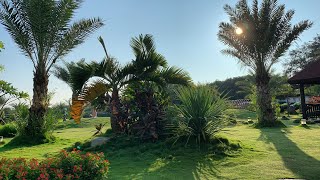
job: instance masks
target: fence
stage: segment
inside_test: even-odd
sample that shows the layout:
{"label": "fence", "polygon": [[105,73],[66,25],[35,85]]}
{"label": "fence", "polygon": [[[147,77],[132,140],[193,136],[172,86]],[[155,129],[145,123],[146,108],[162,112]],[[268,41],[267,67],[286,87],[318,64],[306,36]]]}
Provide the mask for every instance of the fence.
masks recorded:
{"label": "fence", "polygon": [[243,109],[247,108],[250,104],[252,102],[248,99],[240,99],[236,100],[231,100],[229,101],[233,108],[238,109]]}

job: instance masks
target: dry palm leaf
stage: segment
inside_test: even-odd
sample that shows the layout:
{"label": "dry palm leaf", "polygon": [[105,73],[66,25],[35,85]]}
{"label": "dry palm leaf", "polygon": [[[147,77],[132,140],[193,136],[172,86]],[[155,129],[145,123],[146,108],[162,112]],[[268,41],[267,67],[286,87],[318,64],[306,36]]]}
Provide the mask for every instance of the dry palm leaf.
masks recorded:
{"label": "dry palm leaf", "polygon": [[81,115],[83,111],[85,106],[96,98],[101,95],[107,91],[107,88],[103,81],[98,81],[93,84],[89,86],[85,86],[80,94],[77,98],[72,100],[71,113],[72,118],[73,118],[76,123],[80,123],[81,117]]}

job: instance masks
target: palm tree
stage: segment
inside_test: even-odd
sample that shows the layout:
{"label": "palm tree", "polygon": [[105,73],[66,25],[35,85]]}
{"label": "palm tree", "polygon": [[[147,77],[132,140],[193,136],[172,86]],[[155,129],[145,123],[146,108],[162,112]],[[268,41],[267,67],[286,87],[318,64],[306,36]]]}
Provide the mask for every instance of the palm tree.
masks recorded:
{"label": "palm tree", "polygon": [[224,11],[229,15],[230,22],[221,22],[219,26],[218,39],[229,47],[221,52],[225,54],[229,55],[238,59],[240,64],[250,69],[255,74],[255,84],[257,88],[258,122],[262,126],[275,126],[275,115],[271,103],[271,97],[269,84],[270,78],[270,73],[274,64],[280,61],[280,57],[287,51],[293,41],[297,39],[302,32],[311,27],[312,23],[306,20],[292,26],[291,21],[294,14],[294,10],[285,11],[285,5],[278,5],[278,0],[264,0],[258,8],[258,0],[253,0],[252,7],[249,7],[246,0],[240,0],[235,6],[234,8],[228,5],[224,5]]}
{"label": "palm tree", "polygon": [[[121,122],[125,121],[121,108],[122,106],[120,98],[120,92],[130,83],[141,81],[152,81],[162,85],[167,83],[174,84],[189,84],[190,79],[187,73],[176,67],[167,67],[167,62],[163,56],[156,52],[153,39],[151,35],[141,35],[137,38],[132,38],[131,45],[135,55],[135,59],[127,65],[123,66],[114,58],[110,57],[108,53],[103,39],[100,36],[99,40],[105,52],[106,56],[100,63],[96,62],[92,62],[87,65],[92,68],[88,70],[95,69],[95,70],[91,77],[99,77],[105,81],[107,89],[111,90],[111,126],[114,132],[120,132],[123,127],[121,127]],[[78,77],[82,74],[91,74],[87,70],[83,69],[78,71]],[[81,81],[78,86],[78,87],[82,87]]]}
{"label": "palm tree", "polygon": [[[89,74],[84,74],[82,73],[80,77],[78,76],[77,72],[82,71],[80,70],[86,69],[89,73],[88,68],[89,68],[87,64],[84,59],[79,60],[81,61],[75,62],[63,62],[64,66],[54,65],[54,69],[51,71],[53,75],[59,79],[64,82],[71,88],[72,92],[72,99],[78,98],[77,97],[80,92],[78,91],[81,90],[83,85],[86,84],[87,80],[92,76],[93,70]],[[81,87],[79,87],[79,84],[81,84]]]}
{"label": "palm tree", "polygon": [[55,63],[78,45],[84,42],[85,38],[103,25],[102,21],[98,18],[88,19],[83,19],[72,24],[70,22],[74,15],[75,10],[79,8],[82,1],[74,0],[9,0],[1,1],[0,21],[5,27],[13,39],[25,56],[29,58],[32,62],[34,67],[33,90],[33,96],[28,123],[26,129],[27,136],[43,136],[45,132],[43,132],[44,118],[48,105],[47,99],[48,93],[48,85],[50,70],[54,63]]}

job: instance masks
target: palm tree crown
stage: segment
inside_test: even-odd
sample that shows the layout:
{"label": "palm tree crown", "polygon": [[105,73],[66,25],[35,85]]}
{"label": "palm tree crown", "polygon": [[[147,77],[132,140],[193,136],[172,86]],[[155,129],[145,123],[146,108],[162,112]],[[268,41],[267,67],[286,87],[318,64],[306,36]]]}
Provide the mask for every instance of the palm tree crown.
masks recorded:
{"label": "palm tree crown", "polygon": [[246,0],[239,0],[239,1],[234,8],[228,5],[224,5],[224,11],[229,15],[230,22],[220,22],[218,36],[219,40],[229,47],[221,52],[223,53],[232,56],[238,59],[240,64],[250,69],[255,76],[255,79],[257,90],[256,100],[257,104],[259,124],[263,126],[272,126],[276,125],[274,110],[271,104],[271,94],[269,84],[273,65],[279,61],[281,56],[287,51],[293,41],[297,39],[302,32],[311,27],[312,23],[306,20],[292,26],[291,21],[294,14],[293,10],[285,11],[285,5],[278,5],[278,0],[263,0],[259,8],[258,0],[253,0],[252,7],[250,8]]}
{"label": "palm tree crown", "polygon": [[45,65],[47,73],[53,64],[60,58],[68,53],[79,44],[83,43],[85,38],[95,30],[103,25],[101,19],[97,18],[81,20],[70,25],[70,22],[74,14],[76,9],[78,9],[82,1],[76,0],[61,0],[57,1],[53,0],[11,0],[10,3],[6,0],[1,1],[0,22],[4,25],[20,49],[27,57],[31,59],[35,68],[39,65]]}
{"label": "palm tree crown", "polygon": [[70,24],[76,9],[80,7],[82,0],[4,0],[0,2],[0,23],[4,25],[6,29],[25,56],[27,56],[32,62],[34,67],[33,92],[32,104],[29,110],[30,113],[25,133],[29,136],[37,136],[43,138],[47,130],[44,128],[45,122],[44,117],[48,107],[48,92],[49,72],[54,63],[69,52],[78,45],[84,42],[85,38],[94,31],[103,25],[102,21],[98,18],[88,19],[83,19],[72,24]]}
{"label": "palm tree crown", "polygon": [[[229,47],[221,52],[237,58],[240,62],[243,65],[250,68],[255,72],[261,71],[261,68],[267,70],[265,71],[270,72],[272,65],[278,62],[280,57],[284,54],[294,40],[296,40],[303,31],[311,27],[312,23],[306,20],[299,23],[293,26],[291,25],[291,21],[294,14],[294,10],[285,11],[285,5],[278,5],[277,0],[264,0],[259,9],[257,0],[253,0],[251,9],[248,5],[246,0],[240,0],[234,8],[228,5],[224,5],[224,11],[229,15],[230,22],[224,22],[220,23],[218,35],[219,40],[221,41]],[[237,28],[241,28],[243,32],[240,34],[235,33]]]}

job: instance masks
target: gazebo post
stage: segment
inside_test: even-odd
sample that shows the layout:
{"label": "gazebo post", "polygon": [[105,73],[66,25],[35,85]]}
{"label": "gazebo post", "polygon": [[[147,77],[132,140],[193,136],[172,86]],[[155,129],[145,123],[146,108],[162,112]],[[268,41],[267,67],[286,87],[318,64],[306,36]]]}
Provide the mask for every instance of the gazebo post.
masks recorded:
{"label": "gazebo post", "polygon": [[302,111],[303,117],[303,119],[307,119],[306,108],[305,96],[304,89],[304,85],[302,82],[300,85],[300,90],[301,104]]}

